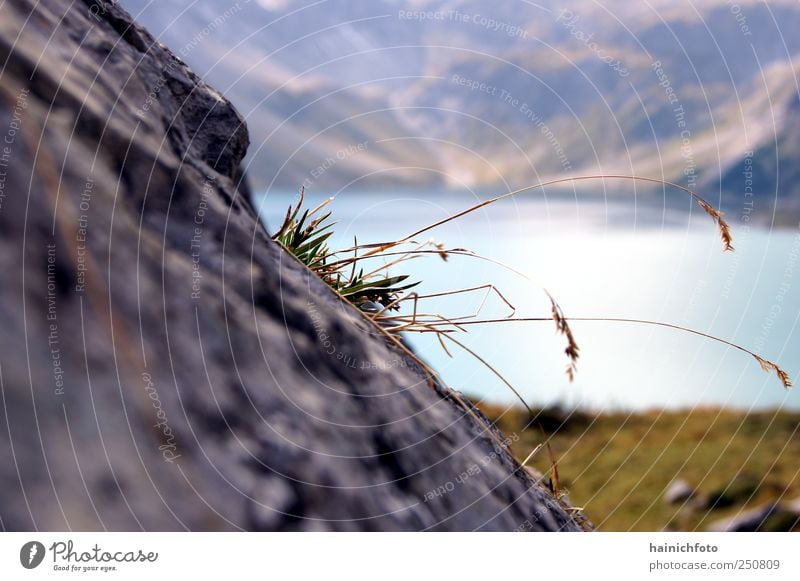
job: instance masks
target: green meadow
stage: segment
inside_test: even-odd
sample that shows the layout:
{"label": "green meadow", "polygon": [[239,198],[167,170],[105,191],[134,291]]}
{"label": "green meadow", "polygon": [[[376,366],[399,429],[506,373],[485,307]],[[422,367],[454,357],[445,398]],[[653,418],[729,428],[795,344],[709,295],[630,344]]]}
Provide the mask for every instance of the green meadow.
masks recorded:
{"label": "green meadow", "polygon": [[[526,427],[531,417],[525,409],[480,405],[481,409],[507,434],[516,434],[520,437],[513,445],[513,452],[521,462],[540,442],[549,441],[557,459],[560,492],[575,506],[583,508],[587,517],[602,531],[704,531],[714,522],[777,500],[789,506],[800,498],[800,412],[762,411],[751,413],[719,409],[600,414],[540,409],[538,425]],[[683,480],[695,490],[694,496],[683,502],[668,504],[664,498],[665,492],[674,480]],[[775,530],[799,530],[795,519],[787,517],[767,520],[765,528]],[[549,479],[550,461],[543,447],[529,463]]]}

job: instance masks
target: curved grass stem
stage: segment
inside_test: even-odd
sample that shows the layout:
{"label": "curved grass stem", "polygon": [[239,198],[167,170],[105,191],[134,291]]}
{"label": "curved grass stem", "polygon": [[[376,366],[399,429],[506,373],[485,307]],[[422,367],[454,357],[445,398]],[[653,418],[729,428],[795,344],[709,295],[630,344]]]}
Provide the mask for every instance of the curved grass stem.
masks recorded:
{"label": "curved grass stem", "polygon": [[[563,317],[563,321],[576,322],[609,322],[628,323],[655,326],[673,329],[703,337],[728,346],[750,355],[757,361],[764,371],[775,373],[786,390],[791,388],[793,384],[789,374],[772,361],[765,359],[754,352],[740,345],[704,332],[679,325],[663,322],[643,319],[612,317]],[[516,317],[512,318],[487,319],[468,321],[460,321],[458,326],[464,326],[516,322],[535,322],[550,321],[553,317]],[[436,327],[447,323],[436,322],[427,324],[436,332]]]}
{"label": "curved grass stem", "polygon": [[686,193],[694,199],[697,203],[714,221],[718,227],[725,251],[733,251],[732,238],[729,226],[722,216],[722,212],[718,210],[693,190],[672,182],[655,178],[617,174],[596,174],[592,175],[560,178],[541,182],[490,198],[417,230],[396,241],[361,245],[361,249],[371,249],[362,258],[375,254],[379,254],[400,244],[407,242],[420,235],[491,204],[533,190],[564,183],[590,180],[611,179],[621,179],[654,183],[675,188]]}

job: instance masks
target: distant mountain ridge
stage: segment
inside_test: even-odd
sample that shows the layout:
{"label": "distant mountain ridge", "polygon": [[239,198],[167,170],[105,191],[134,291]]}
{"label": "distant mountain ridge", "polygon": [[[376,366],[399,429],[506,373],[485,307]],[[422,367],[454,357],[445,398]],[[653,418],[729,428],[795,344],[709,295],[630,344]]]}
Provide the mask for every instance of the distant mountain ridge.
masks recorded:
{"label": "distant mountain ridge", "polygon": [[209,0],[156,3],[143,0],[123,0],[123,4],[208,81],[221,88],[247,118],[254,140],[248,172],[258,188],[294,189],[303,183],[311,189],[444,188],[504,189],[547,177],[601,172],[650,175],[702,188],[710,198],[718,197],[734,212],[745,202],[744,167],[755,159],[760,209],[800,208],[800,186],[795,178],[797,144],[798,70],[800,7],[797,3],[708,0],[693,3],[661,0],[646,4],[617,2],[496,2],[461,0],[287,2],[261,0],[225,6]]}

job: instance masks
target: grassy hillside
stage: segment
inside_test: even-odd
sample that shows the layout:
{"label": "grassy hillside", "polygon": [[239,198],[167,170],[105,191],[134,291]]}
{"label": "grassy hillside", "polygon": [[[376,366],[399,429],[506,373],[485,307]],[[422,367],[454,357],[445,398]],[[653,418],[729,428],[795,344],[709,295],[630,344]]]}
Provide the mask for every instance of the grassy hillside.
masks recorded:
{"label": "grassy hillside", "polygon": [[[540,414],[541,423],[557,456],[561,485],[574,505],[582,507],[598,529],[607,531],[706,530],[711,523],[773,500],[791,501],[800,498],[800,413],[770,411],[754,413],[713,409],[696,409],[691,411],[596,415],[545,410]],[[484,412],[508,434],[517,434],[520,439],[513,444],[515,455],[521,460],[544,439],[537,428],[523,429],[530,416],[522,410],[482,405]],[[684,480],[696,489],[695,497],[687,502],[671,505],[664,502],[664,491],[677,479]],[[542,451],[529,463],[546,475],[549,465],[546,452]],[[782,528],[785,524],[771,522],[771,526]]]}

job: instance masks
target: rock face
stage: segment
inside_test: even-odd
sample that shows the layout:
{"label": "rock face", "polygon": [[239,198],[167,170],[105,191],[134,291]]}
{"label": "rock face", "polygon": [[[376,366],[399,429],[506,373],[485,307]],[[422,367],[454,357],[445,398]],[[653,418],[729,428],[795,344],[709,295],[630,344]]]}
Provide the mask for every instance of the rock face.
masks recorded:
{"label": "rock face", "polygon": [[270,240],[238,185],[240,162],[248,145],[247,129],[237,111],[111,2],[10,0],[0,7],[0,54],[6,66],[0,75],[0,269],[0,406],[0,524],[4,530],[426,530],[578,530],[571,517],[512,460],[485,422],[456,403],[452,394],[430,382],[418,365]]}

